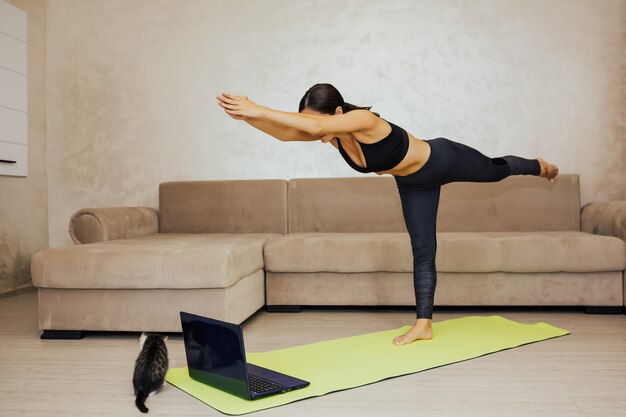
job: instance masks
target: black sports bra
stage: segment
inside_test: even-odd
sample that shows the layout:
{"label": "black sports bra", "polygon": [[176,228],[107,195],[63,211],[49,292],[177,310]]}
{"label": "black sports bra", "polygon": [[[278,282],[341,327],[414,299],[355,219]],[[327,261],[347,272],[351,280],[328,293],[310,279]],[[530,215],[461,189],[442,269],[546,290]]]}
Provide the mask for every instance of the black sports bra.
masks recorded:
{"label": "black sports bra", "polygon": [[337,137],[338,148],[345,161],[356,171],[364,173],[388,170],[398,165],[404,158],[408,151],[409,145],[409,140],[407,132],[400,127],[384,119],[389,123],[392,129],[389,135],[377,142],[371,144],[359,143],[366,161],[366,168],[363,168],[354,163],[344,150],[341,144],[341,140]]}

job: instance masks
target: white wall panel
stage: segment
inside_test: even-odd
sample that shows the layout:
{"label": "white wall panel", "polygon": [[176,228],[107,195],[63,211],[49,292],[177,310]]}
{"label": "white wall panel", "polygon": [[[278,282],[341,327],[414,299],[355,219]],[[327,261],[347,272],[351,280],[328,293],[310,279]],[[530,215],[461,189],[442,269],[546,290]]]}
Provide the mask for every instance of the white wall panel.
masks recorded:
{"label": "white wall panel", "polygon": [[27,113],[11,109],[0,107],[0,141],[12,142],[27,145]]}
{"label": "white wall panel", "polygon": [[25,42],[27,41],[27,14],[22,10],[10,4],[3,0],[0,0],[0,32],[1,32]]}
{"label": "white wall panel", "polygon": [[0,106],[27,112],[27,76],[0,67]]}
{"label": "white wall panel", "polygon": [[26,75],[27,73],[27,45],[25,42],[18,40],[3,33],[0,33],[0,66],[20,73]]}
{"label": "white wall panel", "polygon": [[0,175],[27,176],[27,92],[28,87],[27,72],[27,12],[8,3],[4,0],[0,0]]}
{"label": "white wall panel", "polygon": [[18,144],[6,142],[0,142],[0,175],[23,176],[27,176],[27,146],[22,144]]}

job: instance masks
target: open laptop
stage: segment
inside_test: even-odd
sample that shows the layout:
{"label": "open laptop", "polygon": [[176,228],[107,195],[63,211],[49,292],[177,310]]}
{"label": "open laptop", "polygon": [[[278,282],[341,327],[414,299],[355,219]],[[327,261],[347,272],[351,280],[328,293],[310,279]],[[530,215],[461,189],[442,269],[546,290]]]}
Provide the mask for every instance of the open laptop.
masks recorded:
{"label": "open laptop", "polygon": [[185,349],[188,364],[189,376],[193,379],[248,400],[252,400],[308,386],[310,382],[246,362],[242,326],[181,311],[180,312]]}

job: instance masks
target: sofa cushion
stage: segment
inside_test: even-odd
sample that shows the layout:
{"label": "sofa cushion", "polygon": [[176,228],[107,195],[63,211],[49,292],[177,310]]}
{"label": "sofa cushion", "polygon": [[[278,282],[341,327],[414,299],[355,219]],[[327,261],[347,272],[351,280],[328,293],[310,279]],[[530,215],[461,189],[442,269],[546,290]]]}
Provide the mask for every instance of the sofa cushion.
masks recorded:
{"label": "sofa cushion", "polygon": [[287,233],[287,189],[288,181],[283,179],[245,179],[243,180],[218,180],[172,181],[161,183],[159,187],[159,232],[164,233],[276,233],[283,234]]}
{"label": "sofa cushion", "polygon": [[93,243],[74,247],[50,248],[39,251],[33,256],[31,267],[34,286],[50,288],[101,288],[116,289],[175,288],[179,289],[200,288],[223,288],[228,287],[243,277],[263,268],[263,246],[269,238],[282,235],[262,233],[238,234],[196,234],[161,233],[146,236]]}
{"label": "sofa cushion", "polygon": [[[534,232],[437,232],[437,271],[448,272],[589,272],[624,270],[626,263],[626,243],[618,238],[573,231],[540,231]],[[272,239],[266,243],[264,248],[265,270],[273,272],[413,272],[413,261],[409,235],[405,233],[295,233]]]}
{"label": "sofa cushion", "polygon": [[[458,182],[447,184],[442,187],[437,220],[437,231],[445,232],[536,231],[580,231],[580,195],[579,176],[575,174],[560,174],[553,182],[534,176],[511,176],[501,181],[488,183]],[[322,232],[336,233],[407,232],[402,212],[397,186],[392,176],[370,177],[359,177],[290,179],[289,184],[289,233]]]}

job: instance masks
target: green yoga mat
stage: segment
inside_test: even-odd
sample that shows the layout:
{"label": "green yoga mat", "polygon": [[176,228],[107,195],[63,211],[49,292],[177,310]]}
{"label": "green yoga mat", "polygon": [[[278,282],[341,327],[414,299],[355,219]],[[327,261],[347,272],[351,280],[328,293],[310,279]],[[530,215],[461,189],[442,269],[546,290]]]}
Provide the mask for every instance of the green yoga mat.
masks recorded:
{"label": "green yoga mat", "polygon": [[282,405],[309,397],[319,396],[332,392],[352,388],[395,377],[474,358],[495,352],[569,334],[570,332],[542,322],[531,324],[521,323],[497,316],[470,316],[433,323],[433,340],[418,340],[406,345],[395,345],[392,338],[409,330],[409,325],[396,329],[325,341],[261,353],[246,353],[248,362],[310,381],[310,385],[304,388],[256,400],[245,400],[191,379],[186,367],[169,369],[166,381],[212,407],[226,414],[238,415]]}

